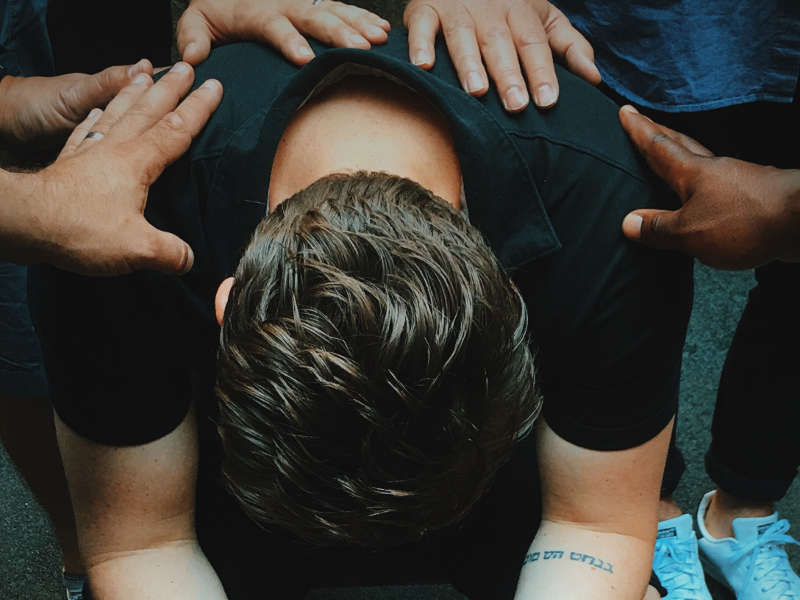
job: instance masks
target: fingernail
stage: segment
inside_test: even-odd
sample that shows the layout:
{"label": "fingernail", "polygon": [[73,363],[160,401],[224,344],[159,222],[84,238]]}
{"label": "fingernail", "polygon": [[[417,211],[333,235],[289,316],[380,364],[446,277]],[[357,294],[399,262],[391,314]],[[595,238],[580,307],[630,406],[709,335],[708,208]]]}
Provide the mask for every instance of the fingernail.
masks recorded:
{"label": "fingernail", "polygon": [[639,112],[634,106],[630,105],[625,105],[620,109],[623,111],[632,113],[637,114],[639,114]]}
{"label": "fingernail", "polygon": [[97,119],[101,116],[103,111],[102,110],[98,108],[94,108],[89,113],[87,118],[93,119]]}
{"label": "fingernail", "polygon": [[133,84],[140,85],[145,83],[148,81],[148,77],[145,73],[141,73],[137,75],[136,76],[132,81]]}
{"label": "fingernail", "polygon": [[191,247],[187,247],[188,253],[187,251],[186,261],[181,270],[181,274],[185,274],[189,272],[192,268],[194,264],[194,260],[195,260],[193,251]]}
{"label": "fingernail", "polygon": [[517,86],[513,86],[507,90],[505,98],[505,108],[508,110],[518,110],[523,108],[528,103],[528,96]]}
{"label": "fingernail", "polygon": [[623,220],[622,224],[625,235],[633,239],[640,239],[643,220],[641,216],[635,213],[629,213]]}
{"label": "fingernail", "polygon": [[534,93],[537,106],[544,108],[554,105],[556,102],[557,98],[554,88],[549,84],[544,84],[535,89]]}
{"label": "fingernail", "polygon": [[189,65],[184,62],[177,62],[169,71],[176,74],[185,74],[189,72]]}
{"label": "fingernail", "polygon": [[369,45],[369,42],[365,38],[360,35],[355,34],[351,35],[349,39],[351,44],[358,46]]}
{"label": "fingernail", "polygon": [[185,48],[183,54],[185,56],[190,55],[197,51],[198,47],[198,45],[194,42],[190,42]]}
{"label": "fingernail", "polygon": [[388,21],[384,19],[379,19],[380,26],[385,29],[390,29],[392,24]]}
{"label": "fingernail", "polygon": [[413,57],[413,63],[418,66],[430,64],[431,60],[429,53],[425,50],[421,49],[416,52]]}
{"label": "fingernail", "polygon": [[209,79],[204,82],[201,87],[208,89],[212,89],[213,90],[217,88],[221,84],[217,81],[212,79]]}
{"label": "fingernail", "polygon": [[470,71],[467,76],[466,83],[467,91],[472,94],[481,90],[485,87],[483,79],[479,73],[475,71]]}
{"label": "fingernail", "polygon": [[313,57],[314,55],[313,51],[309,47],[305,46],[299,46],[296,52],[299,57],[304,58]]}
{"label": "fingernail", "polygon": [[377,37],[381,38],[386,36],[386,31],[380,27],[374,26],[367,26],[367,32],[370,36]]}

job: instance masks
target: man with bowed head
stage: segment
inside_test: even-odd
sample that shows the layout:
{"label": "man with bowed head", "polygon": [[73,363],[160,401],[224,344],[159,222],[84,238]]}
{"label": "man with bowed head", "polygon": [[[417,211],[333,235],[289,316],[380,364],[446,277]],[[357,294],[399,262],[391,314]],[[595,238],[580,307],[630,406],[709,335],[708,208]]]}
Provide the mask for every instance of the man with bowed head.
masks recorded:
{"label": "man with bowed head", "polygon": [[[409,63],[408,38],[394,34],[373,49],[327,49],[311,41],[316,58],[299,70],[274,51],[250,44],[221,46],[197,67],[201,78],[214,76],[226,87],[223,102],[188,154],[174,164],[152,190],[148,219],[185,240],[194,248],[195,268],[181,279],[153,273],[89,281],[44,268],[36,279],[36,311],[48,361],[59,435],[93,594],[100,599],[131,596],[249,598],[263,592],[267,567],[271,594],[301,598],[309,586],[449,579],[472,598],[599,597],[641,599],[647,590],[660,478],[675,407],[682,346],[689,306],[688,261],[628,243],[619,233],[619,220],[643,200],[653,208],[668,200],[642,167],[618,123],[614,106],[581,80],[558,68],[560,99],[554,109],[508,114],[501,94],[491,90],[478,100],[463,92],[461,74],[440,43],[430,72]],[[538,357],[538,385],[545,400],[537,430],[526,438],[540,403],[534,386],[532,352]],[[641,304],[659,304],[661,321],[631,319]],[[69,323],[81,323],[81,337],[70,334]]]}

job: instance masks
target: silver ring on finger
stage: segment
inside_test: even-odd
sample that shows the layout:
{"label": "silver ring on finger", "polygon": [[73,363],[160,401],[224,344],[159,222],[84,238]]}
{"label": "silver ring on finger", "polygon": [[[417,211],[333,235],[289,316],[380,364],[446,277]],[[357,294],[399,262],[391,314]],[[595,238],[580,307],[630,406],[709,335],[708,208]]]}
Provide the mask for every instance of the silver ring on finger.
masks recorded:
{"label": "silver ring on finger", "polygon": [[320,4],[324,0],[312,0],[312,6],[316,6]]}
{"label": "silver ring on finger", "polygon": [[86,135],[85,139],[95,139],[99,140],[103,138],[104,134],[100,132],[95,131],[91,131]]}

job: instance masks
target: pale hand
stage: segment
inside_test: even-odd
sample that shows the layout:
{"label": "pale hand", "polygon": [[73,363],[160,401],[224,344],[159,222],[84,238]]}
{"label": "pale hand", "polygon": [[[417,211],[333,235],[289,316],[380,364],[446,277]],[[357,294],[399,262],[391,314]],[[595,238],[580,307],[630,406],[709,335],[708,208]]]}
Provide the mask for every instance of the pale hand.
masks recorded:
{"label": "pale hand", "polygon": [[506,110],[517,113],[529,104],[531,93],[538,108],[548,108],[556,103],[559,92],[553,61],[554,54],[565,62],[571,71],[593,84],[600,83],[601,77],[594,63],[594,54],[591,45],[571,24],[561,11],[545,0],[410,0],[404,14],[404,22],[409,31],[409,50],[411,62],[428,70],[435,62],[434,39],[441,29],[464,90],[478,97],[489,90],[488,74],[494,82]]}
{"label": "pale hand", "polygon": [[27,245],[28,261],[44,261],[74,272],[95,275],[117,275],[140,269],[153,269],[170,273],[184,273],[192,267],[193,257],[190,247],[175,235],[155,229],[143,216],[149,188],[165,168],[188,149],[194,136],[201,130],[221,100],[222,88],[218,81],[209,80],[181,101],[193,82],[193,70],[187,63],[179,63],[155,85],[147,74],[140,74],[109,103],[105,111],[95,110],[75,129],[55,163],[38,173],[24,176],[36,180],[29,200],[36,205],[36,223],[39,228]]}
{"label": "pale hand", "polygon": [[365,9],[332,0],[323,0],[315,4],[312,0],[192,0],[177,24],[177,47],[184,60],[195,65],[208,58],[211,46],[236,41],[254,41],[275,47],[289,60],[298,65],[306,64],[315,56],[304,35],[309,35],[331,46],[339,47],[369,49],[372,45],[386,42],[390,23]]}
{"label": "pale hand", "polygon": [[0,141],[26,152],[26,145],[48,146],[56,143],[60,146],[69,134],[88,114],[94,107],[104,107],[126,85],[139,73],[152,74],[152,66],[146,59],[133,65],[111,67],[92,75],[74,73],[53,77],[19,77],[7,76],[0,80]]}

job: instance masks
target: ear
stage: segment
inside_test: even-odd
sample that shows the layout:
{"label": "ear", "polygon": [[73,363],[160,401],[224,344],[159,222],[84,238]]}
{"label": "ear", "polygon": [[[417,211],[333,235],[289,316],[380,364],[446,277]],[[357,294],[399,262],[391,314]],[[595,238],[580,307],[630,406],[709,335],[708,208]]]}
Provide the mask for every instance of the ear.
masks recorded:
{"label": "ear", "polygon": [[215,298],[215,311],[217,322],[221,326],[225,310],[228,300],[230,292],[234,283],[234,277],[229,277],[222,281],[218,288]]}

